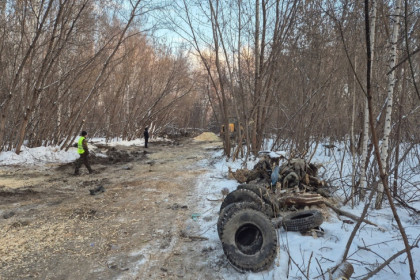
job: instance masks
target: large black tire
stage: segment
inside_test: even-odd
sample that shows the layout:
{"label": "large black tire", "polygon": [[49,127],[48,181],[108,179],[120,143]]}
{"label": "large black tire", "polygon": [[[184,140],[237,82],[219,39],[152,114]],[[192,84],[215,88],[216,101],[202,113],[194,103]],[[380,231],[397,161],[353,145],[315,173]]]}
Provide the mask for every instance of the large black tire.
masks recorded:
{"label": "large black tire", "polygon": [[260,190],[263,195],[268,191],[264,186],[255,184],[241,184],[237,186],[237,189],[248,189],[254,192],[259,195],[260,195]]}
{"label": "large black tire", "polygon": [[283,220],[283,226],[285,230],[290,231],[299,231],[304,232],[317,227],[321,225],[323,221],[323,217],[321,212],[317,210],[307,210],[305,211],[300,211],[286,216]]}
{"label": "large black tire", "polygon": [[238,211],[242,209],[251,209],[256,210],[262,212],[268,216],[269,213],[270,215],[270,206],[264,203],[257,203],[259,204],[252,202],[236,202],[226,206],[226,207],[222,209],[219,215],[218,221],[217,224],[217,229],[219,237],[220,239],[221,235],[224,221],[229,220],[232,215],[233,214]]}
{"label": "large black tire", "polygon": [[[259,197],[258,195],[251,191],[246,189],[240,189],[229,193],[224,200],[221,205],[219,213],[220,214],[221,212],[227,205],[238,202],[255,202],[253,203],[264,205],[264,200]],[[269,217],[273,217],[273,212],[271,207],[267,207],[265,211]]]}
{"label": "large black tire", "polygon": [[242,271],[251,271],[256,272],[264,270],[271,266],[276,256],[277,250],[277,240],[276,231],[273,224],[267,216],[261,212],[253,209],[240,209],[228,217],[223,223],[221,236],[222,246],[226,257],[233,266]]}
{"label": "large black tire", "polygon": [[[240,210],[245,209],[250,209],[262,212],[261,209],[262,207],[253,202],[239,202],[237,203],[230,204],[223,209],[220,214],[217,226],[218,226],[218,230],[219,238],[222,239],[222,234],[224,226],[224,222],[229,220],[234,214]],[[261,233],[260,235],[258,231],[254,231],[255,236],[249,237],[255,241],[247,245],[241,244],[238,245],[241,251],[247,254],[254,254],[260,249],[262,242]]]}
{"label": "large black tire", "polygon": [[258,196],[264,200],[264,202],[271,206],[273,214],[269,217],[277,217],[279,213],[279,208],[278,203],[275,202],[274,195],[270,193],[272,192],[264,187],[264,186],[252,184],[241,184],[237,186],[237,190],[242,189],[246,189],[251,191],[258,195]]}

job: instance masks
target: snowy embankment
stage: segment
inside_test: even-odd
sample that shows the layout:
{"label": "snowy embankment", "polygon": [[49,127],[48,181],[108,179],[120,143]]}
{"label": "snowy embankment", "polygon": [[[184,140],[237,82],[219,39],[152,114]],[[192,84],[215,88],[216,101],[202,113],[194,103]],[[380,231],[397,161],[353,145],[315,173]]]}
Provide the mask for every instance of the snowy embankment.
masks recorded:
{"label": "snowy embankment", "polygon": [[75,160],[79,157],[76,148],[70,148],[67,152],[62,150],[58,147],[46,147],[28,148],[23,146],[20,154],[18,156],[14,151],[2,152],[0,154],[0,165],[37,165],[49,163],[65,163],[70,162]]}
{"label": "snowy embankment", "polygon": [[[50,163],[66,163],[75,161],[79,156],[75,147],[71,147],[67,150],[69,151],[61,150],[59,146],[49,146],[45,147],[29,148],[25,146],[22,146],[21,152],[18,156],[14,151],[2,152],[0,154],[0,165],[40,165]],[[110,146],[114,146],[118,145],[125,146],[144,146],[144,139],[138,139],[131,141],[124,141],[117,139],[113,139],[107,142],[106,142],[104,138],[94,138],[87,140],[89,141],[88,148],[93,149],[95,144],[106,144]],[[156,140],[162,140],[161,138]]]}
{"label": "snowy embankment", "polygon": [[[238,184],[235,180],[227,179],[228,167],[234,170],[241,168],[240,161],[228,162],[222,156],[222,151],[213,154],[213,159],[209,162],[201,162],[202,167],[207,166],[209,172],[198,180],[197,193],[204,195],[202,201],[202,218],[195,222],[200,224],[201,232],[196,233],[210,239],[206,246],[210,246],[214,249],[212,256],[209,260],[209,266],[214,265],[216,269],[221,269],[216,273],[220,278],[229,280],[238,279],[329,279],[327,271],[340,262],[350,235],[355,225],[348,217],[339,217],[330,209],[327,218],[321,226],[325,233],[323,237],[304,236],[297,232],[287,232],[282,228],[277,230],[279,247],[279,252],[271,270],[257,273],[239,273],[232,266],[226,265],[218,268],[215,264],[219,262],[223,250],[217,233],[216,224],[221,203],[213,200],[222,197],[221,190],[226,187],[231,191],[235,190]],[[369,209],[367,218],[378,225],[378,227],[363,223],[352,243],[349,251],[348,260],[354,267],[354,273],[352,279],[362,279],[386,260],[398,252],[405,249],[400,233],[389,206],[385,203],[382,210]],[[370,279],[384,280],[389,279],[410,279],[408,263],[406,254],[402,254]],[[343,155],[338,150],[327,155],[322,151],[312,159],[312,163],[322,163],[325,169],[324,176],[330,179],[339,178],[339,160]],[[419,239],[420,233],[420,217],[409,212],[403,208],[398,208],[399,215],[411,245]],[[347,205],[342,207],[341,209],[360,217],[365,204],[361,203],[353,208]],[[338,188],[334,196],[340,201],[344,200],[345,192],[349,193],[348,187]],[[412,253],[415,268],[420,264],[420,248],[413,248]],[[350,166],[345,164],[343,169],[348,173],[341,176],[350,174],[351,170]],[[256,161],[248,161],[247,168],[252,169]],[[334,181],[334,185],[345,184],[345,179]],[[418,185],[419,178],[413,178],[413,186]],[[411,206],[420,209],[420,202],[411,204]],[[352,162],[348,160],[344,162]]]}

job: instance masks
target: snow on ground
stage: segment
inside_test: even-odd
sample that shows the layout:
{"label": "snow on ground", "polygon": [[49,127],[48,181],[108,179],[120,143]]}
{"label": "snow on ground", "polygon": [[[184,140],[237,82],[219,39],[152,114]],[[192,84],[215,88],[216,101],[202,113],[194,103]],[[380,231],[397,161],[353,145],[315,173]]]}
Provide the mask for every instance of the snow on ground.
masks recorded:
{"label": "snow on ground", "polygon": [[65,163],[75,161],[79,156],[77,152],[77,148],[71,148],[67,151],[61,150],[59,146],[51,147],[52,146],[46,147],[28,148],[25,146],[23,146],[19,155],[17,155],[14,151],[2,152],[0,154],[0,165],[40,165],[48,163]]}
{"label": "snow on ground", "polygon": [[125,146],[144,146],[144,138],[131,140],[130,141],[124,140],[119,139],[121,138],[116,138],[108,140],[108,142],[103,138],[93,138],[88,141],[94,144],[106,144],[110,146],[118,146],[116,145]]}
{"label": "snow on ground", "polygon": [[[341,221],[331,209],[329,219],[321,225],[325,232],[323,237],[316,238],[309,236],[304,236],[296,232],[287,232],[282,228],[277,230],[280,247],[279,253],[271,270],[257,273],[240,273],[230,266],[221,267],[218,275],[227,280],[246,279],[323,279],[321,275],[340,262],[350,235],[355,225],[342,222],[350,219],[343,216]],[[388,205],[384,205],[381,211],[370,209],[368,219],[379,225],[380,228],[363,223],[350,248],[348,258],[355,271],[352,278],[361,279],[397,252],[403,250],[404,246],[396,223]],[[220,151],[213,155],[213,159],[208,163],[202,163],[203,166],[208,165],[210,171],[199,179],[198,192],[208,197],[202,200],[202,211],[205,215],[217,217],[220,205],[213,202],[214,198],[220,198],[222,189],[227,188],[231,191],[235,190],[238,183],[227,178],[229,166],[233,171],[241,167],[239,161],[233,162],[226,162]],[[380,280],[395,279],[410,279],[408,263],[404,253],[388,266],[371,278]],[[208,238],[211,247],[215,248],[213,256],[208,263],[216,263],[223,251],[216,229],[217,218],[212,220],[206,219],[200,219],[201,230],[200,234]],[[336,162],[344,155],[333,151],[329,156],[320,150],[311,162],[324,163],[325,175],[331,178],[340,178],[337,173],[340,168]],[[420,216],[413,216],[401,207],[398,211],[410,243],[414,243],[420,236]],[[356,207],[345,206],[341,209],[360,217],[365,205],[361,204]],[[420,263],[420,249],[414,248],[412,253],[415,269]],[[345,174],[351,172],[351,162],[347,161],[344,165]],[[256,161],[247,162],[247,168],[252,169]],[[344,179],[334,181],[337,185],[344,183]],[[413,205],[413,207],[420,209],[420,202]],[[343,195],[345,190],[339,190],[336,194]],[[331,174],[333,169],[336,174]],[[324,278],[329,279],[327,274]],[[290,267],[287,266],[290,260]]]}
{"label": "snow on ground", "polygon": [[[227,179],[228,166],[235,170],[242,167],[239,159],[235,162],[226,161],[221,151],[216,151],[210,160],[203,160],[198,163],[199,167],[209,170],[198,179],[197,192],[201,194],[200,211],[199,216],[192,219],[189,223],[198,223],[200,232],[196,234],[209,238],[205,245],[214,249],[208,261],[209,265],[219,271],[214,273],[227,280],[244,279],[323,279],[320,275],[335,265],[339,263],[354,225],[342,222],[335,214],[331,212],[330,218],[321,225],[325,232],[323,237],[315,238],[294,232],[287,232],[282,229],[278,229],[279,253],[271,270],[257,273],[239,273],[230,265],[217,265],[223,252],[217,233],[216,225],[220,202],[213,201],[222,197],[221,190],[226,187],[231,191],[235,190],[238,184],[235,180]],[[394,254],[404,248],[397,225],[388,206],[384,205],[382,210],[370,210],[367,218],[380,226],[380,228],[363,223],[352,244],[349,255],[349,261],[353,264],[355,271],[352,278],[361,278]],[[12,152],[0,152],[0,165],[29,164],[42,164],[54,162],[60,162],[64,163],[74,161],[78,156],[76,148],[71,148],[66,152],[61,150],[57,147],[47,147],[31,148],[23,147],[19,156]],[[334,151],[328,154],[323,151],[319,151],[311,162],[323,163],[325,171],[324,176],[331,179],[343,178],[351,172],[350,161],[346,159],[342,169],[339,162],[343,154]],[[403,254],[371,279],[392,280],[397,279],[401,280],[410,279],[407,256]],[[420,237],[420,216],[415,216],[400,207],[398,211],[411,244]],[[112,145],[144,145],[143,140],[127,141],[120,141],[116,139],[111,141]],[[346,206],[341,208],[360,217],[364,204],[353,208]],[[416,269],[420,263],[420,248],[414,248],[412,254]],[[410,178],[413,186],[418,186],[419,176],[415,176]],[[105,143],[104,139],[95,138],[89,141],[96,143]],[[335,185],[345,185],[345,179],[333,181]],[[247,162],[247,168],[252,169],[256,161],[252,160]],[[343,188],[336,193],[341,196],[347,191]],[[415,202],[412,206],[420,210],[420,202]],[[414,162],[414,168],[418,168],[418,162]],[[208,216],[212,219],[202,219]]]}
{"label": "snow on ground", "polygon": [[[79,156],[75,147],[71,147],[67,150],[69,151],[61,150],[59,146],[54,146],[30,148],[22,146],[20,155],[17,155],[14,151],[0,152],[0,165],[40,165],[48,163],[68,163],[76,160]],[[127,141],[117,138],[106,141],[106,138],[88,138],[88,146],[90,150],[97,144],[106,144],[110,146],[114,146],[118,145],[123,146],[144,146],[144,139],[136,139],[131,141]],[[158,138],[154,138],[151,142],[158,140],[162,141],[165,139]]]}

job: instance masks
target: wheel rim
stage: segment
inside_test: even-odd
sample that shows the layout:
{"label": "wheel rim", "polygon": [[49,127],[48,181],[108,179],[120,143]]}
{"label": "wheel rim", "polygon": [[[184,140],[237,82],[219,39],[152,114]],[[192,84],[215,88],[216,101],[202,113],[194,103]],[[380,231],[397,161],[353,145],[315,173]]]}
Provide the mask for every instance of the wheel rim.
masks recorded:
{"label": "wheel rim", "polygon": [[261,250],[263,243],[262,233],[260,229],[256,225],[252,224],[245,224],[240,227],[236,232],[235,237],[235,242],[238,249],[243,253],[248,255],[252,255]]}

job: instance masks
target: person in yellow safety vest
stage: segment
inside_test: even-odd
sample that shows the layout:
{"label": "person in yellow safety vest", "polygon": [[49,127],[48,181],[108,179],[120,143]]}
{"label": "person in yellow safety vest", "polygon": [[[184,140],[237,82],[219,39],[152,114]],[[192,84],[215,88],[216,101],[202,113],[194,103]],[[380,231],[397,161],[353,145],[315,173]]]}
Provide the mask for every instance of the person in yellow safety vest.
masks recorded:
{"label": "person in yellow safety vest", "polygon": [[87,132],[82,130],[81,135],[81,136],[78,141],[78,153],[80,156],[80,158],[76,160],[75,166],[76,165],[75,171],[75,175],[80,175],[79,170],[82,164],[83,163],[87,168],[90,174],[94,172],[93,171],[89,163],[89,159],[88,158],[89,152],[86,138],[87,134]]}

